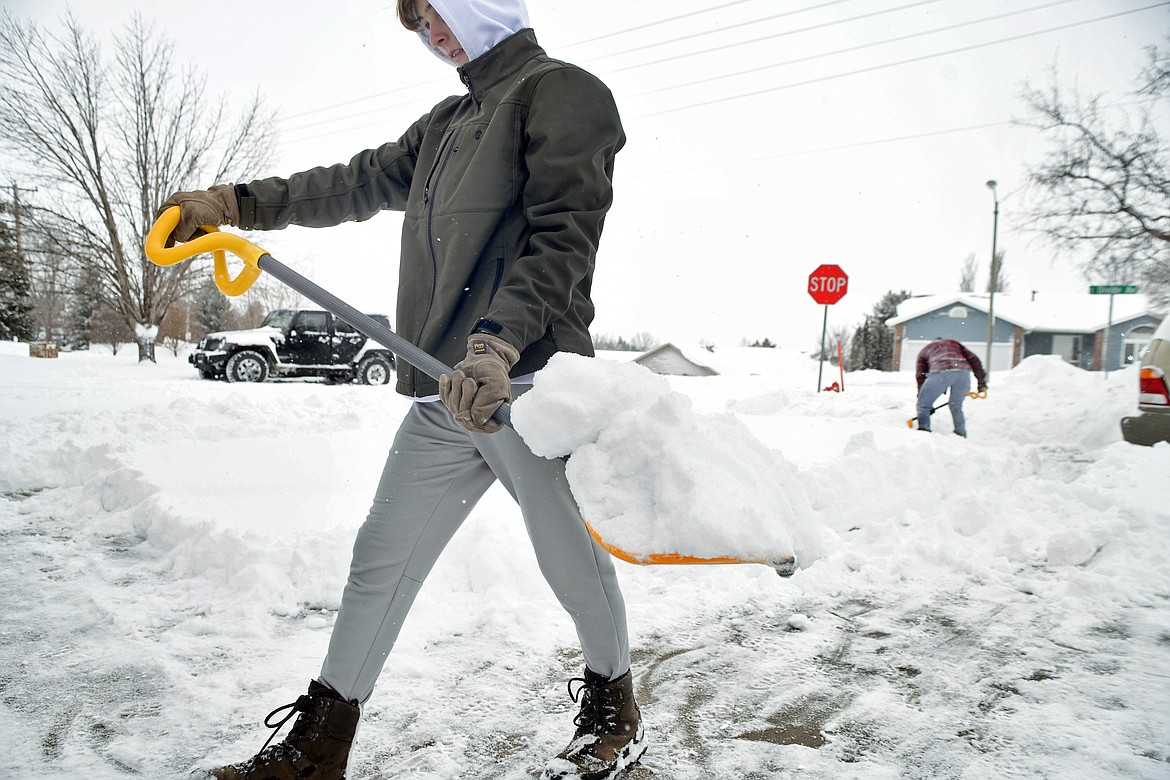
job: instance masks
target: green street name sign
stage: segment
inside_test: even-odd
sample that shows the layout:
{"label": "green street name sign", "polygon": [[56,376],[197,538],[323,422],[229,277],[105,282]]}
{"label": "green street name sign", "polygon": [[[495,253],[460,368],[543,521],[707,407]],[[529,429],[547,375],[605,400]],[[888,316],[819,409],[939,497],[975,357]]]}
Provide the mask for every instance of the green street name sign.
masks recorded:
{"label": "green street name sign", "polygon": [[1138,285],[1092,285],[1089,290],[1090,294],[1134,294],[1138,292]]}

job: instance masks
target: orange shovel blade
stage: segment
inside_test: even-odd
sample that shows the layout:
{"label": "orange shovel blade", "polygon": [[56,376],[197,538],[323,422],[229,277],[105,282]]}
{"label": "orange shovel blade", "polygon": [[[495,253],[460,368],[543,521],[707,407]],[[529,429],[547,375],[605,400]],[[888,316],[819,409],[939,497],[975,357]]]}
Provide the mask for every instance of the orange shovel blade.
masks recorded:
{"label": "orange shovel blade", "polygon": [[796,571],[796,560],[791,556],[787,556],[775,561],[760,559],[749,559],[734,557],[699,557],[683,555],[676,553],[655,553],[639,554],[631,553],[606,541],[586,520],[586,526],[593,539],[604,549],[613,556],[626,562],[639,565],[680,564],[760,564],[770,566],[782,577],[790,577]]}

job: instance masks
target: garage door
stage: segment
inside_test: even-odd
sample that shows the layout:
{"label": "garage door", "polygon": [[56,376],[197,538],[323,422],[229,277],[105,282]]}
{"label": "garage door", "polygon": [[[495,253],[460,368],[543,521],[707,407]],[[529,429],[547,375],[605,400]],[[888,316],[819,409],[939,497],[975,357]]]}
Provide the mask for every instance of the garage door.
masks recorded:
{"label": "garage door", "polygon": [[[902,346],[900,367],[902,371],[915,371],[917,355],[931,341],[927,340],[904,340]],[[997,343],[993,345],[991,372],[1010,370],[1013,351],[1012,343]],[[986,341],[976,341],[962,343],[982,361],[986,360]]]}

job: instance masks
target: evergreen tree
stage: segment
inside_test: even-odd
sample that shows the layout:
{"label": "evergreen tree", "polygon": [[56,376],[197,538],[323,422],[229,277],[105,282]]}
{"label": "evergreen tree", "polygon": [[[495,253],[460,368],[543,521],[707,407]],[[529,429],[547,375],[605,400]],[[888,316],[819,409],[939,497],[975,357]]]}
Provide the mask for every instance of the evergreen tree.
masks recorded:
{"label": "evergreen tree", "polygon": [[208,278],[197,291],[191,310],[191,323],[201,331],[203,335],[223,330],[231,309],[230,301],[219,290],[215,285],[213,279]]}
{"label": "evergreen tree", "polygon": [[36,328],[31,297],[30,282],[26,266],[13,240],[11,232],[6,226],[0,224],[0,339],[30,341],[36,336]]}
{"label": "evergreen tree", "polygon": [[893,369],[894,340],[893,331],[884,323],[896,314],[898,305],[910,297],[910,292],[904,290],[899,292],[889,291],[875,305],[872,312],[858,328],[852,339],[849,362],[853,370],[872,369],[888,371]]}

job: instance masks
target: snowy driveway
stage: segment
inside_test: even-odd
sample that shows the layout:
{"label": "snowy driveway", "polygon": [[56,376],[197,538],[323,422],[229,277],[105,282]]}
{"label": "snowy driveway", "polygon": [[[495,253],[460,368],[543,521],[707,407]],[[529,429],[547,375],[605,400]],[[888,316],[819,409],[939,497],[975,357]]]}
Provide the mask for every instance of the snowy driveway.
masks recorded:
{"label": "snowy driveway", "polygon": [[[640,568],[618,563],[629,606],[638,693],[652,742],[630,780],[722,778],[1167,778],[1170,768],[1170,446],[1139,448],[1121,443],[1116,420],[1131,409],[1134,377],[1121,371],[1104,380],[1050,360],[1033,360],[993,381],[990,398],[969,405],[970,438],[910,431],[912,376],[852,374],[845,394],[814,393],[816,362],[769,351],[762,374],[673,381],[701,412],[732,412],[794,467],[802,496],[826,533],[823,557],[785,581],[764,567]],[[157,367],[95,354],[37,362],[6,345],[0,362],[0,776],[14,778],[182,778],[192,766],[249,756],[267,736],[260,722],[268,711],[295,698],[320,668],[350,549],[403,403],[390,389],[293,383],[240,386],[197,381],[188,365],[163,354]],[[572,629],[537,572],[517,515],[504,492],[492,490],[462,529],[426,584],[364,717],[350,778],[532,778],[567,738],[572,712],[563,681],[581,670]]]}

